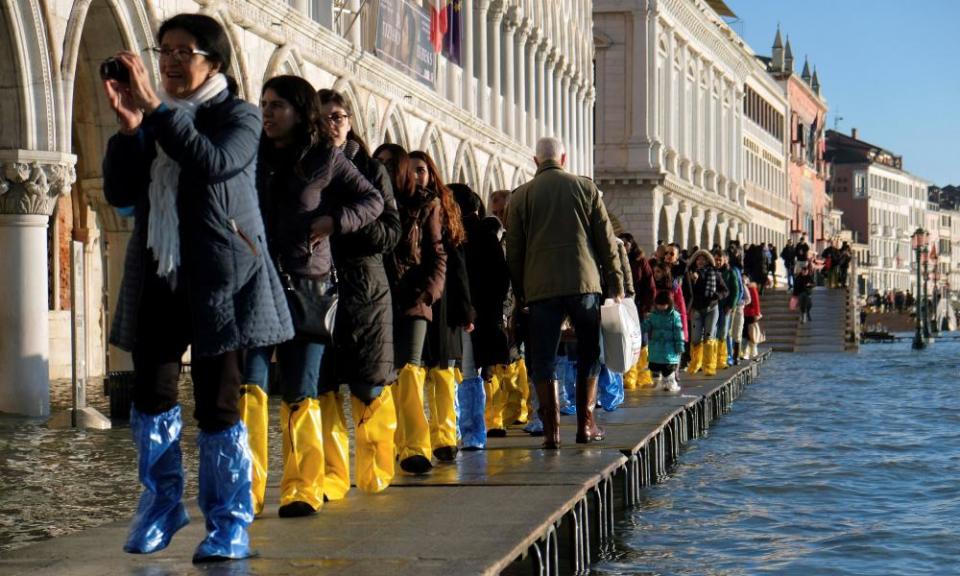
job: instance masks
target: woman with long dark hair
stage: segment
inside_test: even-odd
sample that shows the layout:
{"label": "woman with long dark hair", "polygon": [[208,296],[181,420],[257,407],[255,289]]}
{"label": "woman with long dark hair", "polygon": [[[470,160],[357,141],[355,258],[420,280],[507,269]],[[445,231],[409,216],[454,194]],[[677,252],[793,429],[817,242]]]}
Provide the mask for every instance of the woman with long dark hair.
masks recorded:
{"label": "woman with long dark hair", "polygon": [[388,270],[393,291],[395,365],[399,370],[393,391],[397,415],[396,448],[401,468],[408,473],[425,474],[432,468],[429,424],[425,416],[423,395],[426,378],[423,357],[428,325],[433,319],[433,304],[441,298],[446,275],[447,257],[442,238],[442,212],[441,201],[435,192],[418,186],[413,177],[408,153],[398,144],[382,144],[374,153],[374,157],[386,166],[390,175],[400,212],[402,233]]}
{"label": "woman with long dark hair", "polygon": [[460,209],[450,189],[446,186],[434,160],[424,151],[410,152],[411,165],[417,185],[436,194],[440,200],[442,212],[442,237],[447,259],[447,269],[442,297],[433,304],[433,322],[429,325],[425,355],[428,368],[426,383],[430,409],[431,444],[434,456],[441,461],[449,462],[454,460],[458,451],[456,403],[456,378],[455,367],[462,357],[462,331],[471,332],[474,326],[475,314],[472,304],[463,247],[466,237]]}
{"label": "woman with long dark hair", "polygon": [[[257,174],[257,185],[271,254],[289,291],[307,297],[328,295],[335,287],[331,236],[355,232],[378,218],[383,209],[384,199],[332,142],[322,118],[320,101],[310,82],[295,76],[278,76],[266,81],[262,91],[263,132]],[[318,387],[323,356],[331,342],[318,339],[298,328],[297,337],[276,347],[281,389],[281,423],[283,464],[279,513],[282,518],[314,514],[323,505],[325,468],[322,421]],[[262,434],[251,435],[251,445],[262,476],[254,486],[258,510],[262,508],[267,458],[266,374],[273,347],[250,351],[243,408],[251,430],[262,430]]]}
{"label": "woman with long dark hair", "polygon": [[174,533],[189,522],[182,501],[184,483],[180,444],[182,422],[177,390],[181,356],[191,346],[195,412],[199,425],[199,506],[206,519],[207,535],[194,552],[194,563],[246,558],[250,555],[247,527],[253,519],[251,496],[251,463],[246,430],[237,406],[242,382],[240,355],[247,349],[274,344],[293,337],[293,328],[278,276],[266,257],[266,245],[254,178],[261,123],[257,109],[232,94],[235,83],[226,75],[231,65],[230,43],[222,26],[210,16],[181,13],[162,23],[157,35],[161,91],[154,92],[147,67],[135,53],[121,52],[116,57],[129,73],[129,81],[104,80],[104,88],[121,130],[109,140],[103,166],[105,196],[116,207],[134,207],[136,220],[127,252],[125,271],[111,336],[111,343],[132,353],[137,376],[130,424],[139,454],[139,477],[145,488],[124,549],[131,553],[152,553],[167,547]]}
{"label": "woman with long dark hair", "polygon": [[381,193],[385,208],[377,219],[354,233],[335,236],[331,239],[339,284],[339,301],[336,318],[334,354],[325,356],[320,398],[324,437],[325,466],[324,493],[328,500],[342,499],[350,487],[348,434],[339,387],[343,382],[350,387],[355,430],[356,484],[363,492],[373,493],[381,491],[389,485],[394,475],[396,412],[389,384],[395,380],[392,300],[383,255],[392,253],[400,238],[401,223],[390,177],[385,167],[371,156],[364,142],[351,126],[351,109],[345,98],[335,90],[323,89],[318,92],[321,105],[321,117],[326,123],[333,143]]}

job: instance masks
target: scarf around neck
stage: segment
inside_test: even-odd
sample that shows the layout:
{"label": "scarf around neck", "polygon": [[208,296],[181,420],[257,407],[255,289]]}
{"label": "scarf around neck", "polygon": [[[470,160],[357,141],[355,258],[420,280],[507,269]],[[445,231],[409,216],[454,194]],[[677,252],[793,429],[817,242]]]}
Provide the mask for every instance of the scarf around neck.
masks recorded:
{"label": "scarf around neck", "polygon": [[[148,194],[150,207],[147,231],[147,245],[157,263],[157,275],[167,280],[172,287],[176,288],[176,273],[180,264],[180,241],[177,202],[180,168],[179,164],[167,155],[162,146],[158,144],[156,157],[151,166],[151,177]],[[181,99],[170,97],[161,88],[159,95],[168,107],[181,109],[193,122],[199,107],[227,89],[227,80],[223,74],[217,74],[209,79],[187,98]]]}

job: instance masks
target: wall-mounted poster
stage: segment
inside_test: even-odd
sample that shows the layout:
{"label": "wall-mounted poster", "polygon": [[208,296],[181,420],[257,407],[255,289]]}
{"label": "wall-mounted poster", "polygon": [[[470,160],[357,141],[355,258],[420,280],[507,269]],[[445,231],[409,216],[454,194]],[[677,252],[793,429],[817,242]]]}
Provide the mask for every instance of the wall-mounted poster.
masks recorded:
{"label": "wall-mounted poster", "polygon": [[430,17],[424,9],[406,0],[380,0],[380,8],[376,42],[377,53],[380,58],[431,88],[435,85],[435,56],[430,40]]}

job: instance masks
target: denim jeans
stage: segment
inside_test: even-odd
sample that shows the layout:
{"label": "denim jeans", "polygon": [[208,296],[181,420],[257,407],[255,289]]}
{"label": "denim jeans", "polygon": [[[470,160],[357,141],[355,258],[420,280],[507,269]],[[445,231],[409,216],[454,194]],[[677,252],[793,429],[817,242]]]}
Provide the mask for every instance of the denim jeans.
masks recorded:
{"label": "denim jeans", "polygon": [[691,343],[694,345],[699,344],[703,341],[716,338],[716,331],[718,322],[719,310],[719,306],[715,305],[705,310],[694,309],[693,312],[692,330],[690,335]]}
{"label": "denim jeans", "polygon": [[600,311],[601,295],[593,293],[550,298],[530,304],[529,363],[530,376],[535,383],[556,379],[555,367],[557,350],[560,342],[563,321],[568,315],[577,337],[577,380],[598,377],[600,370]]}
{"label": "denim jeans", "polygon": [[[307,398],[317,398],[321,365],[325,348],[325,344],[310,341],[295,339],[276,346],[277,358],[282,399],[289,404],[295,403]],[[244,375],[244,382],[257,385],[268,391],[269,362],[274,350],[273,345],[249,350],[246,356]]]}

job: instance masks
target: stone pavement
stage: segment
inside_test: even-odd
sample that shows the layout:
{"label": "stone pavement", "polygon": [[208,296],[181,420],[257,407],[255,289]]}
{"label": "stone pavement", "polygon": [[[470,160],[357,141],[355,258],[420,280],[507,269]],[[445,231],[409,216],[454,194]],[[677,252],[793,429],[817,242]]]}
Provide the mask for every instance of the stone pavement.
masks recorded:
{"label": "stone pavement", "polygon": [[193,547],[204,537],[202,516],[192,501],[190,507],[192,523],[179,532],[168,549],[150,556],[127,555],[121,551],[128,521],[118,522],[29,546],[0,556],[0,575],[114,575],[162,576],[178,574],[349,574],[382,576],[386,574],[498,574],[513,563],[593,487],[625,465],[626,455],[635,452],[677,415],[720,389],[740,371],[750,370],[749,366],[725,370],[713,378],[682,376],[683,390],[679,396],[647,389],[627,392],[626,403],[614,413],[599,412],[608,434],[604,442],[583,447],[574,443],[575,416],[564,416],[561,421],[563,448],[558,452],[540,450],[540,440],[511,427],[507,438],[490,440],[486,451],[462,453],[455,464],[438,465],[429,477],[398,476],[393,487],[378,495],[365,495],[354,488],[343,501],[327,503],[316,517],[280,520],[276,514],[280,476],[268,487],[266,511],[251,527],[252,544],[261,553],[257,559],[198,568],[190,563]]}

